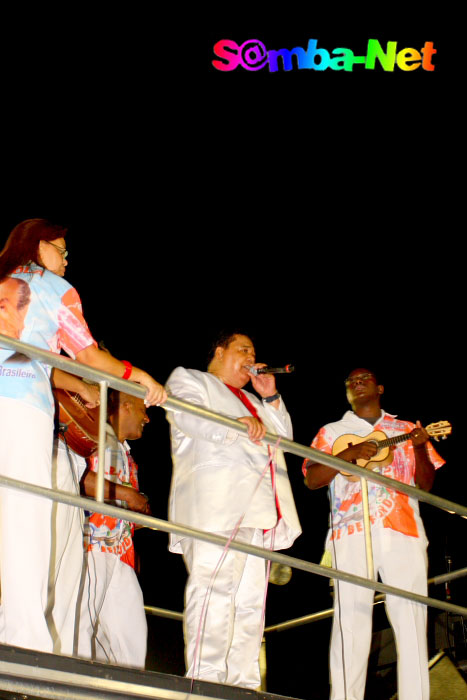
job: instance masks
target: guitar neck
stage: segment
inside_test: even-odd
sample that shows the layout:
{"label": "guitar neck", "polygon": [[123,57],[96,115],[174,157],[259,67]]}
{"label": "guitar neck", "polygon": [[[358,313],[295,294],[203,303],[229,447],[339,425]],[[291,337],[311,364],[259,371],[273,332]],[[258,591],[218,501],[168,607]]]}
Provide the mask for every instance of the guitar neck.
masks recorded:
{"label": "guitar neck", "polygon": [[410,432],[405,434],[401,434],[384,440],[378,441],[378,448],[381,449],[392,446],[410,439]]}

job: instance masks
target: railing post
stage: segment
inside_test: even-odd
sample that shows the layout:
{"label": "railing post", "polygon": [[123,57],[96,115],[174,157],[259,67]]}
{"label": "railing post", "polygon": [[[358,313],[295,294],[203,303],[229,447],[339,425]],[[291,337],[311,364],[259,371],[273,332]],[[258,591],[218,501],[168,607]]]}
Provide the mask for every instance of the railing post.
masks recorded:
{"label": "railing post", "polygon": [[266,692],[267,688],[267,668],[266,645],[266,639],[263,635],[260,649],[259,662],[260,676],[261,680],[260,689],[261,691]]}
{"label": "railing post", "polygon": [[97,477],[96,500],[102,503],[104,502],[105,482],[105,457],[106,435],[107,411],[107,396],[108,382],[104,380],[99,382],[100,390],[99,422],[98,441],[98,466]]}
{"label": "railing post", "polygon": [[364,477],[360,477],[362,497],[363,515],[365,540],[367,569],[367,577],[372,580],[375,580],[375,575],[372,545],[371,530],[371,526],[369,510],[368,489],[367,481]]}

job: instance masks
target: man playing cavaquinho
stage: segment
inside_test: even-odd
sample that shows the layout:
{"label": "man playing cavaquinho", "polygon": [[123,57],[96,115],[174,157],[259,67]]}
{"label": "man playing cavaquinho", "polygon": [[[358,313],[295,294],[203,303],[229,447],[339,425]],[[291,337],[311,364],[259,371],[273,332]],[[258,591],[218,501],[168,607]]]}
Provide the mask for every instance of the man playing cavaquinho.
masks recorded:
{"label": "man playing cavaquinho", "polygon": [[[322,427],[312,443],[312,447],[331,454],[334,442],[341,436],[347,434],[364,437],[376,430],[382,431],[389,437],[410,432],[410,439],[402,443],[392,452],[392,463],[378,469],[386,476],[428,491],[433,485],[435,469],[444,463],[428,441],[429,436],[419,422],[415,425],[384,412],[379,405],[384,389],[372,372],[366,369],[352,370],[346,381],[347,398],[352,408],[341,420]],[[427,541],[418,508],[418,500],[368,480],[368,487],[374,567],[384,583],[427,596]],[[334,616],[330,650],[331,700],[364,700],[367,665],[371,642],[373,591],[356,585],[337,581]],[[331,515],[326,547],[331,553],[334,567],[367,578],[367,570],[360,480],[355,480],[325,465],[305,460],[303,467],[308,488],[314,489],[330,485]],[[429,686],[426,629],[427,612],[425,606],[396,596],[387,596],[386,607],[395,636],[398,655],[398,691],[400,700],[429,700]],[[379,451],[374,443],[364,441],[346,448],[335,456],[350,462],[360,459],[370,460]]]}

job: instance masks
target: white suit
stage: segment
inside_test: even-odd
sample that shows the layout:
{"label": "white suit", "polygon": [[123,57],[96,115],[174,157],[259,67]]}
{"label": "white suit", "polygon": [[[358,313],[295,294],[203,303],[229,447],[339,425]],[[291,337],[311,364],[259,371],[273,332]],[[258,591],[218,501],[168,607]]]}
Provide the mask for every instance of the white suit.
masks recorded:
{"label": "white suit", "polygon": [[[283,454],[277,450],[276,494],[282,516],[279,523],[269,469],[254,492],[268,459],[267,445],[258,446],[234,430],[189,414],[168,412],[167,416],[171,426],[173,462],[174,466],[169,507],[169,520],[196,528],[229,536],[239,519],[244,516],[237,539],[270,548],[272,544],[271,530],[276,526],[273,549],[290,547],[301,532]],[[170,551],[183,552],[189,575],[186,592],[185,627],[188,673],[199,678],[254,688],[259,685],[258,658],[262,632],[262,612],[266,580],[264,560],[230,551],[214,581],[209,581],[222,552],[222,548],[174,535],[170,536]],[[167,383],[168,394],[234,418],[252,415],[238,397],[218,378],[212,374],[180,367],[174,370]],[[291,420],[282,402],[277,410],[248,392],[244,392],[256,409],[268,431],[287,437],[292,437]],[[197,641],[200,634],[200,617],[208,588],[210,593],[202,639]]]}

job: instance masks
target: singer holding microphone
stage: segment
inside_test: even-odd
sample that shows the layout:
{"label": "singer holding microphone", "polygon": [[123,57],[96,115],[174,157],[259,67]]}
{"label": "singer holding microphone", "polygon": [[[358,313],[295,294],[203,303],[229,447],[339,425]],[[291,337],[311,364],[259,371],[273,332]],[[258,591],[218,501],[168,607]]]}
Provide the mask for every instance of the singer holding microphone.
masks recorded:
{"label": "singer holding microphone", "polygon": [[[277,390],[273,374],[255,372],[266,365],[256,362],[254,344],[248,336],[238,331],[220,335],[212,346],[207,372],[177,367],[167,381],[168,394],[235,418],[248,427],[248,437],[233,430],[186,413],[167,412],[171,428],[173,472],[169,506],[170,520],[261,547],[277,549],[289,548],[301,532],[283,454],[277,449],[273,462],[269,464],[273,450],[261,441],[266,431],[292,438],[290,417]],[[260,686],[259,655],[263,629],[263,614],[266,580],[266,560],[229,549],[220,566],[223,547],[171,534],[169,550],[182,554],[189,574],[185,594],[185,612],[184,623],[187,675],[204,680],[255,689]],[[250,382],[260,397],[242,390]]]}

